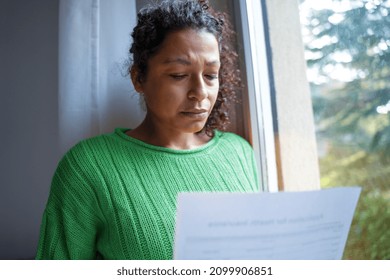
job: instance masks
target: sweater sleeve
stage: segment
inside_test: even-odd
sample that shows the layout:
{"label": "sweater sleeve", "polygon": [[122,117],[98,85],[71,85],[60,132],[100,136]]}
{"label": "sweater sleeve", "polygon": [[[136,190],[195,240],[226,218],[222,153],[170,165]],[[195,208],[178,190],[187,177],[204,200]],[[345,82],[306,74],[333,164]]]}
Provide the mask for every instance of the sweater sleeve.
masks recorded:
{"label": "sweater sleeve", "polygon": [[96,245],[96,241],[100,220],[98,217],[97,200],[90,181],[86,177],[83,172],[83,167],[72,152],[68,152],[60,162],[53,177],[49,198],[43,216],[36,259],[95,259],[97,254]]}

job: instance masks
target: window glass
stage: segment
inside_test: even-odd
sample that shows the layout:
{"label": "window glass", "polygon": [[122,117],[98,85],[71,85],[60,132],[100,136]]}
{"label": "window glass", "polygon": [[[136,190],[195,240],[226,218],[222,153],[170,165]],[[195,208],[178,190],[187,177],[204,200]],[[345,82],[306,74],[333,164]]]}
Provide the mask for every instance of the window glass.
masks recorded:
{"label": "window glass", "polygon": [[344,259],[390,259],[390,253],[390,0],[300,0],[300,13],[307,68],[307,76],[310,83],[314,112],[322,187],[359,185],[363,188],[350,233],[344,255]]}

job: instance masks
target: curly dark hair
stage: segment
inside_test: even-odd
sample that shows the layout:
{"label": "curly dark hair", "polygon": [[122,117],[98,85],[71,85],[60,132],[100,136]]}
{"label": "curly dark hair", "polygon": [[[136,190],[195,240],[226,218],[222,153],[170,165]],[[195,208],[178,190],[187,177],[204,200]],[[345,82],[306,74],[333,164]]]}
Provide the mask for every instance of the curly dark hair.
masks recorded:
{"label": "curly dark hair", "polygon": [[170,1],[164,1],[159,4],[150,5],[140,10],[137,16],[138,20],[137,24],[132,32],[133,42],[129,51],[132,56],[132,64],[128,68],[129,74],[134,65],[138,71],[137,81],[141,83],[145,80],[147,73],[148,61],[159,49],[167,35],[171,32],[186,29],[205,30],[213,34],[217,39],[219,45],[221,66],[219,72],[219,83],[220,85],[216,102],[204,127],[200,132],[204,131],[208,135],[213,136],[214,129],[225,130],[230,123],[229,112],[230,105],[236,102],[236,93],[241,86],[241,81],[237,61],[237,55],[232,46],[232,41],[234,34],[226,14],[214,11],[210,6],[207,0],[191,0],[177,1]]}

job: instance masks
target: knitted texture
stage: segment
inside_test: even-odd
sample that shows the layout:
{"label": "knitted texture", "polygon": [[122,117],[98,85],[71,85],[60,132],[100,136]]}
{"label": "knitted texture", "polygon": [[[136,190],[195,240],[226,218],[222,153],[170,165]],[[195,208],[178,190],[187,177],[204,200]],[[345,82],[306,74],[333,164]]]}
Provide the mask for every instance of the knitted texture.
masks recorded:
{"label": "knitted texture", "polygon": [[245,140],[235,134],[216,131],[214,137],[206,144],[199,148],[188,150],[176,150],[150,145],[125,135],[126,129],[116,129],[113,133],[103,135],[82,141],[71,149],[61,160],[53,177],[50,194],[43,217],[37,255],[36,259],[172,259],[177,193],[182,192],[258,192],[257,171],[252,148]]}

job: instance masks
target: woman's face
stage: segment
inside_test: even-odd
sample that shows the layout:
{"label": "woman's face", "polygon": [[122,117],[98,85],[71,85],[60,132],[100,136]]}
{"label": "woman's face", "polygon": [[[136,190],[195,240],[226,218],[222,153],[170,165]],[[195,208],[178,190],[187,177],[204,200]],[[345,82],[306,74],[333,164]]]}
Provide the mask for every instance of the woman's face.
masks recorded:
{"label": "woman's face", "polygon": [[185,29],[168,34],[157,53],[149,59],[146,79],[142,83],[134,82],[137,91],[144,94],[147,111],[147,119],[152,122],[153,126],[159,129],[170,130],[175,133],[192,133],[199,132],[204,126],[217,98],[219,86],[218,74],[220,66],[220,57],[217,39],[213,34],[202,30]]}

